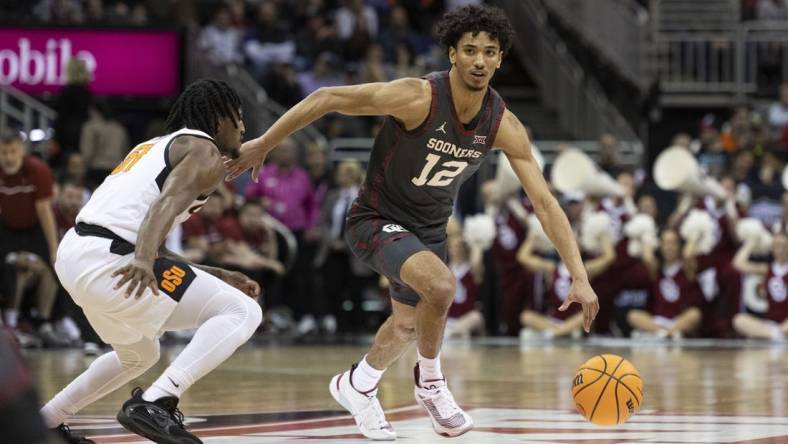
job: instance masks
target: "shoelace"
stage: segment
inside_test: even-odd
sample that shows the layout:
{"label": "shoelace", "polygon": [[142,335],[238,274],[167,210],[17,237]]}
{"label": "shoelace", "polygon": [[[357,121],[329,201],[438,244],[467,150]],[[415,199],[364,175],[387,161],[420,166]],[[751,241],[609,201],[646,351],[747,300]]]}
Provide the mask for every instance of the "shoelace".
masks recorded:
{"label": "shoelace", "polygon": [[183,423],[185,418],[184,414],[178,409],[177,404],[177,400],[173,401],[172,398],[158,401],[160,407],[170,414],[170,416],[176,423],[181,429],[185,430],[186,428]]}
{"label": "shoelace", "polygon": [[184,420],[185,420],[184,414],[176,407],[171,407],[173,408],[168,408],[167,410],[170,414],[173,420],[176,422],[179,427],[185,430]]}
{"label": "shoelace", "polygon": [[449,418],[460,412],[460,409],[453,398],[452,394],[443,387],[436,391],[430,399],[441,416],[445,418]]}
{"label": "shoelace", "polygon": [[377,427],[381,429],[389,426],[388,422],[385,420],[385,416],[381,406],[376,397],[368,396],[369,402],[367,406],[362,409],[360,413],[365,422],[367,422],[366,420],[370,418],[374,420]]}

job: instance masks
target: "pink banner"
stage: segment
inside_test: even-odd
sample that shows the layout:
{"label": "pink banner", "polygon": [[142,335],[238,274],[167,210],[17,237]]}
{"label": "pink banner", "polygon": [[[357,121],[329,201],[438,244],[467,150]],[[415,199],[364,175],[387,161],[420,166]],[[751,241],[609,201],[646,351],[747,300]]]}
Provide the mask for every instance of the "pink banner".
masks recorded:
{"label": "pink banner", "polygon": [[169,96],[179,93],[179,67],[180,63],[179,38],[176,32],[155,31],[51,29],[2,28],[0,32],[0,85],[10,85],[27,93],[34,94],[59,91],[66,82],[66,68],[70,58],[77,57],[84,61],[93,78],[89,88],[95,93],[102,95]]}

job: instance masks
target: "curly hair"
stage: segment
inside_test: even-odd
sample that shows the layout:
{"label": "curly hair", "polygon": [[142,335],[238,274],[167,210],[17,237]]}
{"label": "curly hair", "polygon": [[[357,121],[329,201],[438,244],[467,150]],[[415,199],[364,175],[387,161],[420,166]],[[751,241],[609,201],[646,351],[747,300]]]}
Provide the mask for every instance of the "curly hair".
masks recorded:
{"label": "curly hair", "polygon": [[208,79],[203,79],[190,84],[177,100],[171,109],[166,122],[166,129],[168,133],[173,132],[185,127],[202,131],[213,137],[215,136],[219,118],[224,117],[230,118],[235,125],[239,117],[238,113],[241,106],[241,100],[237,93],[225,82]]}
{"label": "curly hair", "polygon": [[437,27],[437,33],[440,43],[448,50],[449,46],[455,48],[462,35],[470,31],[474,37],[483,31],[488,33],[491,38],[497,40],[503,53],[508,53],[510,48],[514,33],[511,23],[502,9],[497,7],[470,5],[448,12],[443,16]]}

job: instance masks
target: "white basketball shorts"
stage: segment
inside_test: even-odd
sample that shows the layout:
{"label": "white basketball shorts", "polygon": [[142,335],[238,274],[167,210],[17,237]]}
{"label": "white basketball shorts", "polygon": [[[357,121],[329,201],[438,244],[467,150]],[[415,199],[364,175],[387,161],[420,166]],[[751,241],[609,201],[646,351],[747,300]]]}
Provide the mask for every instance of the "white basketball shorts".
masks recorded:
{"label": "white basketball shorts", "polygon": [[119,289],[113,288],[122,276],[111,277],[113,272],[133,261],[134,253],[119,254],[109,251],[115,241],[111,239],[93,236],[81,236],[72,229],[66,233],[58,249],[55,269],[61,283],[75,301],[84,311],[87,318],[103,341],[109,344],[129,344],[139,342],[143,337],[153,339],[160,335],[163,324],[170,317],[178,302],[187,290],[198,291],[200,281],[217,279],[210,275],[185,263],[161,258],[157,259],[154,269],[159,285],[158,297],[148,287],[139,299],[125,294],[126,286]]}

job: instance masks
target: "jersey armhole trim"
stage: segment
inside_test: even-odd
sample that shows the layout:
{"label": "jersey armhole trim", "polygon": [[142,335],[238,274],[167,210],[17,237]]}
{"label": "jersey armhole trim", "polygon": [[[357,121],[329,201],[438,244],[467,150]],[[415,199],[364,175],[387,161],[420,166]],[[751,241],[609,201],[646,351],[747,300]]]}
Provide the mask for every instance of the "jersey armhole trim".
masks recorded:
{"label": "jersey armhole trim", "polygon": [[183,133],[175,136],[168,142],[163,151],[165,166],[156,178],[156,183],[160,191],[162,192],[165,181],[173,169],[169,156],[170,148],[174,141],[183,136],[188,136],[208,140],[218,149],[218,147],[212,138],[196,134]]}
{"label": "jersey armhole trim", "polygon": [[499,101],[501,104],[501,109],[495,117],[495,119],[490,130],[490,136],[487,141],[488,147],[487,145],[488,150],[492,150],[494,147],[495,140],[503,117],[505,113],[507,108],[505,103],[501,97],[496,94],[495,101]]}
{"label": "jersey armhole trim", "polygon": [[165,147],[164,152],[164,158],[166,166],[169,170],[172,170],[172,166],[169,157],[169,153],[172,143],[176,140],[181,137],[188,136],[206,140],[210,141],[218,150],[218,147],[213,139],[202,135],[196,134],[182,133],[184,134],[179,134],[175,136],[169,141]]}
{"label": "jersey armhole trim", "polygon": [[426,78],[429,82],[431,89],[431,99],[430,110],[428,115],[420,125],[411,130],[407,130],[397,119],[392,116],[387,116],[394,124],[398,132],[408,137],[418,137],[422,135],[432,122],[437,112],[438,100],[437,96],[438,88],[434,78]]}

